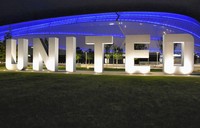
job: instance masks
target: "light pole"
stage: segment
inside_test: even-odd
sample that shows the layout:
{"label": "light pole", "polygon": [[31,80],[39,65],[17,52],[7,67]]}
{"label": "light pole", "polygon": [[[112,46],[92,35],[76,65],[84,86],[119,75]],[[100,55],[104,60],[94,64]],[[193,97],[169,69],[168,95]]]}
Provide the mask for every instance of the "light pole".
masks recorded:
{"label": "light pole", "polygon": [[87,64],[87,51],[85,51],[85,64]]}
{"label": "light pole", "polygon": [[118,48],[116,51],[116,64],[118,64]]}
{"label": "light pole", "polygon": [[87,69],[88,69],[87,60],[87,51],[85,51],[85,64]]}
{"label": "light pole", "polygon": [[157,62],[157,66],[158,64],[158,53],[160,52],[156,52],[157,58],[156,56]]}

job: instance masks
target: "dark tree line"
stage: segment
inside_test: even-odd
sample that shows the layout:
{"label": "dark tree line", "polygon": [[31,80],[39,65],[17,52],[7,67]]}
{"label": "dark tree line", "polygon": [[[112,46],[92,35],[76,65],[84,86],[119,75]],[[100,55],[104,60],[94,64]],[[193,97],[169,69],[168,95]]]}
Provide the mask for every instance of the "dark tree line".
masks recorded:
{"label": "dark tree line", "polygon": [[6,32],[3,40],[1,41],[0,42],[0,63],[6,62],[5,61],[6,47],[6,41],[7,39],[11,39],[12,37],[11,33],[10,32]]}

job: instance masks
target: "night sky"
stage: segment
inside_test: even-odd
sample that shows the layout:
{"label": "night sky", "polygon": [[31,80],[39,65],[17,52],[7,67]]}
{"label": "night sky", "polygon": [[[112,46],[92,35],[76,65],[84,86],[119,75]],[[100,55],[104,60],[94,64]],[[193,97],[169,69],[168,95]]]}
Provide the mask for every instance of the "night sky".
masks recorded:
{"label": "night sky", "polygon": [[183,14],[194,18],[200,21],[200,0],[9,0],[1,0],[0,7],[0,25],[5,25],[7,24],[20,22],[47,18],[63,16],[83,14],[94,13],[108,12],[127,11],[152,11],[169,12]]}

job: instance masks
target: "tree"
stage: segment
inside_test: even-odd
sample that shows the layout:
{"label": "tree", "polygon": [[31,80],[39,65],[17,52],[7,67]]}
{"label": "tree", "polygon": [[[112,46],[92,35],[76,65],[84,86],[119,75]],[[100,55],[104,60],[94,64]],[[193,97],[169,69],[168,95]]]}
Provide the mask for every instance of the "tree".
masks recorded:
{"label": "tree", "polygon": [[6,48],[5,43],[1,42],[0,43],[0,63],[6,62],[5,61],[5,56]]}
{"label": "tree", "polygon": [[116,61],[116,64],[118,64],[118,61],[122,59],[123,59],[123,54],[121,53],[114,53],[113,56]]}
{"label": "tree", "polygon": [[108,62],[106,63],[109,63],[109,60],[111,57],[112,56],[111,53],[106,53],[105,56]]}
{"label": "tree", "polygon": [[2,41],[0,41],[0,63],[6,62],[5,61],[6,47],[6,41],[7,39],[11,39],[12,37],[12,36],[10,32],[6,32],[4,36],[4,40]]}
{"label": "tree", "polygon": [[80,63],[81,55],[82,54],[76,54],[76,59],[77,63]]}
{"label": "tree", "polygon": [[76,59],[77,63],[80,63],[80,59],[81,60],[83,56],[83,52],[81,48],[80,47],[76,47]]}
{"label": "tree", "polygon": [[105,47],[105,56],[107,60],[107,62],[108,64],[111,57],[112,56],[110,51],[111,51],[112,44],[106,44]]}
{"label": "tree", "polygon": [[105,51],[106,55],[108,52],[109,54],[112,46],[112,45],[113,44],[106,44],[105,47]]}
{"label": "tree", "polygon": [[86,50],[88,51],[87,54],[88,63],[90,64],[93,59],[94,61],[94,51],[91,49]]}
{"label": "tree", "polygon": [[156,45],[157,43],[157,46],[160,52],[161,55],[163,51],[163,38],[162,37],[158,39]]}
{"label": "tree", "polygon": [[118,64],[118,60],[123,59],[123,49],[116,45],[113,45],[113,59],[117,60],[116,61],[116,64]]}

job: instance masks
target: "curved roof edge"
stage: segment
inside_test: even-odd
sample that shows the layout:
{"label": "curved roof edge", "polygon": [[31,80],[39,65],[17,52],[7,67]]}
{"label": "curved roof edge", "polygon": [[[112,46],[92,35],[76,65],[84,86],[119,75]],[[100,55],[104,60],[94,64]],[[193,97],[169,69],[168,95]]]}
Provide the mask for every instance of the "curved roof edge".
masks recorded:
{"label": "curved roof edge", "polygon": [[108,21],[113,22],[111,21],[128,22],[138,22],[154,24],[160,25],[173,28],[184,31],[191,34],[199,39],[200,39],[200,23],[196,20],[190,17],[178,14],[173,13],[155,12],[109,12],[111,13],[106,13],[88,14],[71,16],[59,17],[55,18],[51,18],[39,20],[24,22],[13,24],[8,25],[0,26],[0,39],[4,38],[5,33],[10,32],[14,36],[29,34],[30,31],[31,33],[31,30],[35,30],[48,27],[61,25],[72,24],[82,23],[93,22],[101,22]]}

